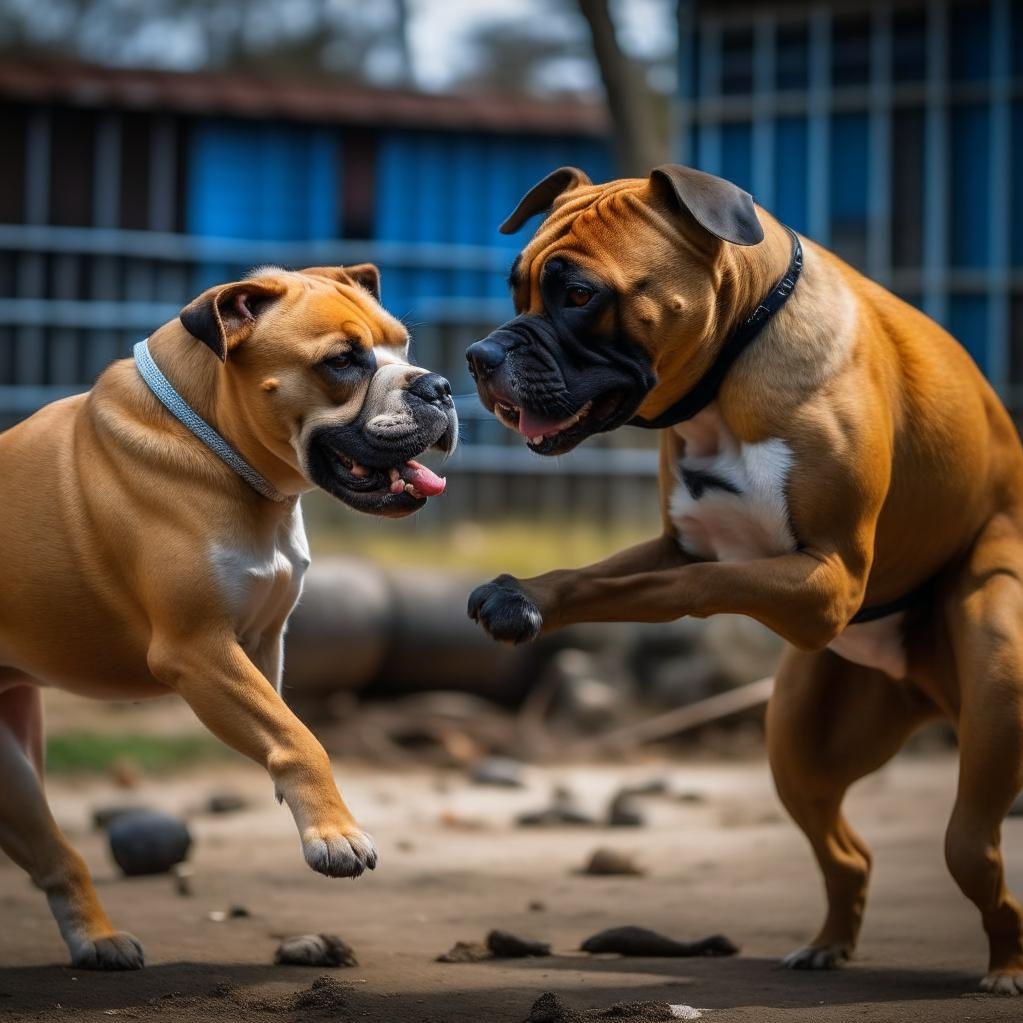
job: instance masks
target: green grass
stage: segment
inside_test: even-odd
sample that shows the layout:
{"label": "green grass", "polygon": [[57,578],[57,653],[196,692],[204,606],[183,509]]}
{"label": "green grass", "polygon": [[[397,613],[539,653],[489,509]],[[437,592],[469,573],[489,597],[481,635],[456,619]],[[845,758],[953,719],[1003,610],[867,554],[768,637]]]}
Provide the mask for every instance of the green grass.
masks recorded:
{"label": "green grass", "polygon": [[567,523],[562,526],[509,521],[486,525],[466,522],[459,523],[444,531],[416,532],[391,528],[356,533],[319,522],[309,530],[313,557],[340,554],[363,556],[383,565],[400,566],[413,565],[474,572],[481,575],[505,572],[520,576],[529,576],[553,569],[580,566],[600,560],[626,547],[656,534],[656,528],[607,528],[588,523]]}
{"label": "green grass", "polygon": [[47,742],[46,765],[48,773],[108,773],[117,762],[130,762],[145,773],[162,773],[230,756],[230,751],[213,737],[201,734],[173,736],[153,736],[85,731],[77,731],[51,737]]}

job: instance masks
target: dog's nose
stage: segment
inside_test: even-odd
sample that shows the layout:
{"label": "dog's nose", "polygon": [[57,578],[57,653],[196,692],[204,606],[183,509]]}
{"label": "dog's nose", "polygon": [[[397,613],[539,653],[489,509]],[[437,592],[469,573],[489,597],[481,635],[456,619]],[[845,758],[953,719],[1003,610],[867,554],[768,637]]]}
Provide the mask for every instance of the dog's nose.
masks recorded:
{"label": "dog's nose", "polygon": [[437,373],[426,373],[415,380],[408,388],[408,392],[429,404],[435,404],[443,406],[448,406],[452,404],[451,389],[447,379]]}
{"label": "dog's nose", "polygon": [[470,371],[474,377],[491,375],[504,362],[506,355],[506,348],[487,337],[470,345],[466,352],[466,357],[469,364]]}

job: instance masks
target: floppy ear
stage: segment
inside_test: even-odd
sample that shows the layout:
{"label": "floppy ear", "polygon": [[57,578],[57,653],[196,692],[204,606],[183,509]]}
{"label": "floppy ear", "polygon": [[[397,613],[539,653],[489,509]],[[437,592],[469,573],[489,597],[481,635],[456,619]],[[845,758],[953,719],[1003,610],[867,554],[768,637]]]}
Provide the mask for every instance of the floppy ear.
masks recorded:
{"label": "floppy ear", "polygon": [[650,180],[652,187],[667,186],[674,202],[693,217],[699,225],[716,238],[739,245],[748,246],[757,244],[763,240],[764,232],[756,213],[752,196],[735,185],[721,178],[684,166],[670,164],[657,167],[651,172]]}
{"label": "floppy ear", "polygon": [[222,362],[226,360],[227,352],[242,342],[250,335],[258,317],[285,292],[285,286],[280,282],[265,280],[248,280],[210,288],[180,311],[179,319],[190,334],[207,345]]}
{"label": "floppy ear", "polygon": [[326,267],[314,267],[303,269],[301,273],[326,277],[342,283],[355,283],[370,293],[378,303],[381,299],[381,291],[380,270],[373,264],[367,263],[348,266]]}
{"label": "floppy ear", "polygon": [[544,213],[550,210],[555,200],[563,193],[592,183],[588,176],[580,169],[573,167],[561,167],[548,175],[528,191],[508,218],[501,224],[499,229],[502,234],[511,234],[519,230],[528,219],[538,213]]}

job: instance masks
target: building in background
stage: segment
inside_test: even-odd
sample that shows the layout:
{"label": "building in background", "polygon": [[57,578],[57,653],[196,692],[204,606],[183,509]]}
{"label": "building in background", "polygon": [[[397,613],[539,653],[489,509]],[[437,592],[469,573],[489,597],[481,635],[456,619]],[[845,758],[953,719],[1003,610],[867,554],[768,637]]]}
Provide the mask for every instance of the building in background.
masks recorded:
{"label": "building in background", "polygon": [[[266,262],[292,267],[374,261],[382,268],[384,305],[411,326],[416,360],[446,374],[462,394],[463,444],[454,467],[463,481],[430,515],[487,515],[520,503],[522,510],[570,504],[606,507],[601,452],[584,452],[567,468],[534,457],[477,405],[463,355],[466,345],[511,314],[506,275],[521,239],[501,236],[497,228],[529,187],[558,165],[577,164],[599,181],[612,176],[603,108],[596,104],[389,92],[320,84],[289,84],[236,77],[111,69],[64,63],[7,62],[0,66],[0,418],[7,425],[57,397],[85,389],[112,359],[127,355],[134,341],[170,318],[197,292]],[[611,453],[624,474],[649,478],[655,466],[650,451]]]}
{"label": "building in background", "polygon": [[939,321],[960,339],[1017,414],[1023,411],[1023,0],[838,0],[816,3],[681,0],[679,97],[677,109],[679,159],[739,183],[785,222],[823,244]]}

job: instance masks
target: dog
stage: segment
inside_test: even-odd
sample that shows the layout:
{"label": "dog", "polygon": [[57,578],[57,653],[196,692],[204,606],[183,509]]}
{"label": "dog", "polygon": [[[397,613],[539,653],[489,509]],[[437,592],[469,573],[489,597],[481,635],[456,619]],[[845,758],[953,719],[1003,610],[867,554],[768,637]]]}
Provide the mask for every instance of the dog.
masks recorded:
{"label": "dog", "polygon": [[298,496],[317,486],[360,512],[390,517],[407,516],[444,489],[445,481],[414,459],[429,447],[451,452],[457,441],[457,419],[446,379],[408,363],[408,332],[380,306],[379,272],[369,264],[288,272],[270,267],[203,293],[134,351],[104,371],[90,392],[52,403],[0,436],[0,548],[5,552],[0,617],[0,846],[45,893],[76,968],[135,969],[145,962],[141,944],[130,934],[115,930],[100,904],[85,863],[56,827],[42,790],[43,744],[40,686],[55,686],[89,697],[135,699],[178,693],[216,736],[265,767],[296,822],[308,866],[330,877],[357,877],[378,860],[373,840],[361,830],[337,790],[326,752],[281,698],[283,635],[310,560]]}
{"label": "dog", "polygon": [[467,350],[482,403],[540,455],[562,455],[590,436],[629,424],[659,430],[662,535],[588,567],[519,580],[503,574],[470,594],[469,614],[495,639],[517,643],[576,622],[658,622],[730,612],[751,616],[787,641],[767,713],[768,755],[781,800],[812,846],[824,878],[828,913],[816,937],[783,960],[791,968],[831,968],[852,954],[861,925],[870,866],[870,852],[841,813],[846,788],[890,759],[921,724],[940,717],[956,725],[960,749],[959,784],[945,842],[946,865],[980,912],[991,950],[985,990],[1023,994],[1023,917],[1006,886],[1000,849],[1000,825],[1023,782],[1023,450],[1010,417],[964,349],[936,323],[812,242],[793,233],[729,181],[671,164],[643,178],[594,185],[576,168],[560,168],[529,191],[501,229],[509,234],[538,212],[548,214],[513,264],[510,281],[517,316]]}

